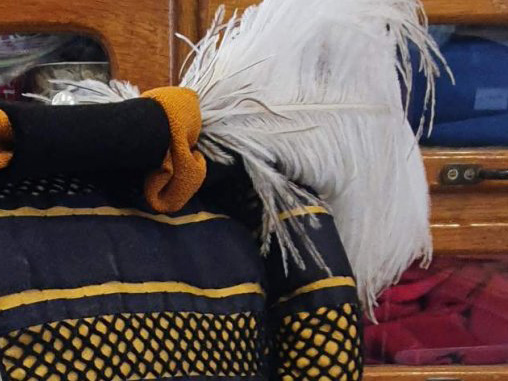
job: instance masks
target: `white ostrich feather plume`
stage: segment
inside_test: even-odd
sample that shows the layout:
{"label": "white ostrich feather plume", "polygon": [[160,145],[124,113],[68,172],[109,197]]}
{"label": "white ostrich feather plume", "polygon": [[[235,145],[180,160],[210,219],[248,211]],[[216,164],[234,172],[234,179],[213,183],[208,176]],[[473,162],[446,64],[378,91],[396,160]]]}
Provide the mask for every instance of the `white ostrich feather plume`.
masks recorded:
{"label": "white ostrich feather plume", "polygon": [[[272,237],[277,238],[286,264],[293,259],[301,268],[306,266],[289,233],[290,227],[303,235],[306,247],[321,266],[329,272],[320,255],[296,218],[280,222],[279,213],[310,204],[325,205],[333,215],[356,276],[360,297],[371,313],[379,293],[398,280],[403,271],[416,259],[421,258],[425,264],[431,260],[432,246],[429,225],[429,201],[424,169],[417,141],[407,121],[406,114],[408,101],[402,101],[401,86],[411,93],[413,79],[409,43],[413,43],[420,52],[420,70],[428,77],[425,104],[429,106],[431,128],[434,105],[434,79],[441,74],[436,59],[448,69],[435,43],[427,33],[427,23],[419,0],[265,0],[261,5],[248,8],[240,19],[236,14],[224,25],[224,7],[219,8],[211,28],[203,39],[193,47],[180,85],[195,90],[200,98],[203,121],[200,149],[212,160],[229,163],[233,160],[227,151],[239,154],[264,206],[262,251],[267,252]],[[309,186],[319,194],[319,198],[308,193],[300,185]],[[425,123],[422,116],[420,131]]]}
{"label": "white ostrich feather plume", "polygon": [[[427,23],[419,0],[265,0],[261,5],[247,9],[241,19],[235,15],[227,24],[223,24],[224,8],[219,9],[214,22],[206,37],[193,47],[193,60],[180,85],[196,90],[200,97],[203,117],[202,148],[212,159],[224,161],[223,147],[240,154],[265,207],[264,238],[267,244],[273,232],[277,236],[286,260],[291,256],[302,266],[301,258],[292,245],[285,225],[278,220],[278,212],[297,207],[303,202],[320,203],[295,184],[310,186],[316,190],[333,215],[356,276],[361,300],[371,310],[379,293],[398,280],[402,272],[418,257],[429,263],[432,253],[429,219],[428,192],[423,165],[416,139],[406,119],[407,102],[403,103],[399,78],[409,94],[413,85],[409,46],[410,41],[419,49],[421,56],[420,70],[426,75],[428,88],[425,101],[430,106],[432,123],[434,104],[434,80],[440,73],[434,58],[444,61],[435,43],[427,33]],[[310,241],[306,243],[318,262],[320,257]],[[293,227],[299,228],[296,221],[292,220]],[[425,123],[422,116],[420,131]]]}

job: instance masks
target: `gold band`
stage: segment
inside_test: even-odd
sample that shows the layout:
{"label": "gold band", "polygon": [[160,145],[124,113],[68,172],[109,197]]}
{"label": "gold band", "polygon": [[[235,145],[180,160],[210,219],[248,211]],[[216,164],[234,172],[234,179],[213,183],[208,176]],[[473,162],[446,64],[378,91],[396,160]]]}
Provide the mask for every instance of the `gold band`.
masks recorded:
{"label": "gold band", "polygon": [[341,287],[356,287],[356,283],[353,277],[345,276],[337,276],[339,277],[326,278],[301,287],[295,291],[291,294],[283,297],[278,300],[278,303],[283,303],[288,301],[298,296],[312,292],[321,290],[325,289]]}
{"label": "gold band", "polygon": [[145,195],[152,208],[161,213],[175,212],[181,209],[201,187],[206,175],[206,163],[203,155],[196,148],[202,123],[198,95],[190,89],[177,87],[164,87],[145,92],[142,96],[155,100],[164,110],[168,119],[171,136],[170,149],[161,167],[149,175],[145,184]]}
{"label": "gold band", "polygon": [[203,211],[196,213],[179,216],[168,216],[164,214],[151,214],[137,209],[127,208],[120,209],[107,206],[92,208],[72,208],[59,206],[46,209],[38,209],[30,207],[23,207],[11,210],[0,210],[0,218],[22,217],[29,218],[53,218],[62,217],[85,216],[120,217],[136,217],[149,220],[163,224],[172,225],[176,226],[209,221],[220,219],[228,219],[229,217],[225,215],[211,213]]}
{"label": "gold band", "polygon": [[325,214],[329,214],[329,213],[327,209],[321,206],[303,206],[305,207],[295,209],[288,211],[283,212],[279,214],[279,219],[282,220],[286,220],[292,217],[300,217],[308,215]]}
{"label": "gold band", "polygon": [[181,293],[214,299],[218,299],[247,294],[256,294],[264,296],[264,292],[260,284],[254,283],[247,283],[219,289],[205,289],[180,282],[163,282],[129,283],[112,282],[107,284],[93,285],[70,289],[62,289],[30,290],[0,297],[0,311],[4,311],[27,305],[44,302],[59,300],[72,300],[85,298],[118,294],[142,294],[165,293],[170,294]]}

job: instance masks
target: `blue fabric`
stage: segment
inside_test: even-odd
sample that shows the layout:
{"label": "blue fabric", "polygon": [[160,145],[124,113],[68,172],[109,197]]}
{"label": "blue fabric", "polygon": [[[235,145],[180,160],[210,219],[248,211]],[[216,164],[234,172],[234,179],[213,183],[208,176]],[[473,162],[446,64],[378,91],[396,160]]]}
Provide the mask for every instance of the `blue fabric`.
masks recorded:
{"label": "blue fabric", "polygon": [[[421,141],[424,145],[457,147],[494,146],[508,145],[508,47],[498,43],[480,38],[452,35],[442,44],[441,49],[456,78],[456,86],[453,86],[447,75],[443,74],[436,82],[436,113],[434,130],[430,138],[425,135]],[[425,89],[425,83],[422,75],[418,74],[415,81],[414,105],[422,105]],[[413,107],[411,114],[412,125],[417,127],[422,108]]]}
{"label": "blue fabric", "polygon": [[422,138],[421,143],[428,146],[459,147],[471,147],[508,146],[508,114],[497,115],[475,118],[447,123],[442,123],[435,125],[432,133],[429,138],[426,136]]}

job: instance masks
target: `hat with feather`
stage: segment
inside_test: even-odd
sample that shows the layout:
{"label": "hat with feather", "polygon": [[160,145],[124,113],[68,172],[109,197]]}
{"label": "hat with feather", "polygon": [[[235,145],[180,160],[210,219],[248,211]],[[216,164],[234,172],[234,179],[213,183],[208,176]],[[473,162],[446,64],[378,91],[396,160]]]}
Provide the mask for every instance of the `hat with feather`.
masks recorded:
{"label": "hat with feather", "polygon": [[[176,212],[198,191],[206,176],[206,159],[228,165],[240,160],[263,207],[261,252],[265,254],[275,236],[288,271],[289,260],[305,268],[291,231],[297,232],[314,259],[324,270],[328,267],[295,214],[284,220],[279,219],[280,212],[296,211],[305,204],[324,207],[333,215],[356,276],[360,296],[365,306],[372,308],[379,293],[398,280],[403,271],[419,257],[427,264],[431,258],[432,246],[429,225],[429,203],[423,163],[415,136],[406,118],[412,85],[411,44],[420,52],[420,69],[427,78],[425,105],[429,107],[431,126],[434,103],[434,80],[440,73],[438,61],[447,69],[435,43],[429,35],[421,3],[416,0],[266,0],[258,6],[254,6],[224,22],[225,9],[220,7],[206,36],[195,45],[189,41],[192,51],[182,70],[180,86],[155,89],[142,94],[128,83],[113,81],[108,85],[95,81],[65,82],[67,89],[52,99],[39,99],[54,104],[73,104],[114,103],[87,111],[86,106],[74,106],[73,110],[55,108],[51,117],[31,104],[32,113],[10,111],[10,117],[0,114],[2,154],[0,162],[6,168],[23,167],[23,152],[38,150],[41,159],[36,165],[72,165],[68,161],[51,154],[50,146],[44,148],[42,135],[36,148],[23,139],[36,131],[28,119],[45,120],[71,139],[77,139],[68,128],[69,123],[87,125],[90,139],[103,141],[106,147],[96,147],[94,157],[85,164],[90,167],[111,149],[112,135],[135,134],[135,143],[121,142],[114,158],[109,157],[112,167],[121,169],[130,162],[158,165],[146,178],[145,195],[152,208],[161,212]],[[75,153],[87,145],[81,140],[72,147]],[[112,118],[108,107],[115,107],[117,118]],[[16,137],[14,156],[12,152],[13,129]],[[425,123],[422,116],[420,132]]]}

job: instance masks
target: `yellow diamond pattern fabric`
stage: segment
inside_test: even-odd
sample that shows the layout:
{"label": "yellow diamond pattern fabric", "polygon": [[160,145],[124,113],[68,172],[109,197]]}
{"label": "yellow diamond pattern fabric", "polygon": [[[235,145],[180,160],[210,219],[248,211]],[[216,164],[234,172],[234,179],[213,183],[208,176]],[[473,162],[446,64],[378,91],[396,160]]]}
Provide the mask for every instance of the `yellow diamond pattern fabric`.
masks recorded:
{"label": "yellow diamond pattern fabric", "polygon": [[276,348],[278,359],[278,375],[282,381],[305,380],[334,381],[361,381],[363,363],[361,347],[360,313],[358,306],[351,304],[345,304],[337,308],[322,307],[312,313],[302,312],[284,318],[276,342]]}
{"label": "yellow diamond pattern fabric", "polygon": [[90,381],[107,380],[130,380],[201,376],[244,377],[258,375],[263,351],[259,329],[261,325],[259,317],[251,312],[228,315],[217,315],[188,312],[165,312],[157,313],[123,314],[62,321],[40,325],[13,332],[0,339],[0,349],[4,367],[10,380],[29,380],[76,381],[85,379]]}

